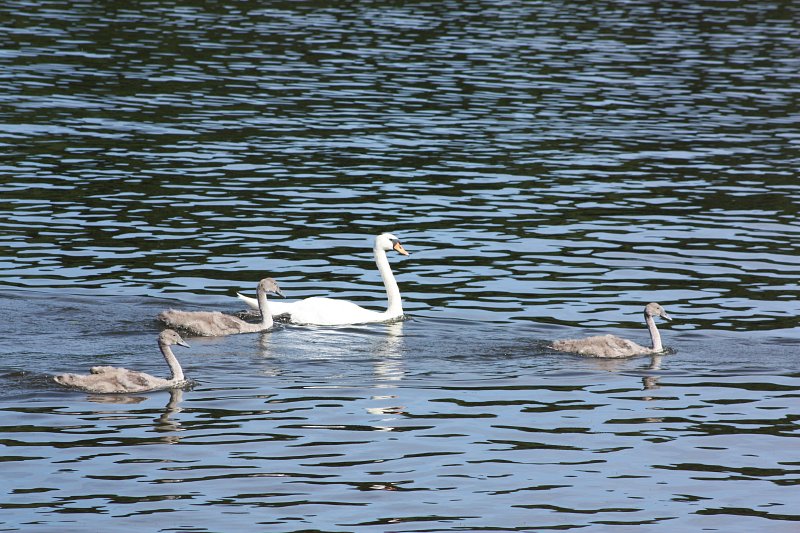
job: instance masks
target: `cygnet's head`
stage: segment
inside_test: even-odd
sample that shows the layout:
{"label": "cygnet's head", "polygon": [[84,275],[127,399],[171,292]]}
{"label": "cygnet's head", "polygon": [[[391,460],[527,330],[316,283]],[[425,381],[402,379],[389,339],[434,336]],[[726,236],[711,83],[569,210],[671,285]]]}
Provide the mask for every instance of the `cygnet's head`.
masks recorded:
{"label": "cygnet's head", "polygon": [[668,321],[672,320],[671,318],[659,303],[649,303],[645,308],[645,315],[650,316],[658,316]]}
{"label": "cygnet's head", "polygon": [[397,237],[390,233],[384,233],[377,236],[375,242],[377,247],[386,251],[394,250],[403,255],[409,255],[409,253],[405,250]]}
{"label": "cygnet's head", "polygon": [[259,282],[258,289],[268,293],[271,293],[281,297],[285,297],[279,287],[276,281],[272,278],[264,278]]}
{"label": "cygnet's head", "polygon": [[177,332],[171,329],[164,329],[159,335],[159,344],[168,345],[180,345],[185,347],[189,347],[189,344],[185,342]]}

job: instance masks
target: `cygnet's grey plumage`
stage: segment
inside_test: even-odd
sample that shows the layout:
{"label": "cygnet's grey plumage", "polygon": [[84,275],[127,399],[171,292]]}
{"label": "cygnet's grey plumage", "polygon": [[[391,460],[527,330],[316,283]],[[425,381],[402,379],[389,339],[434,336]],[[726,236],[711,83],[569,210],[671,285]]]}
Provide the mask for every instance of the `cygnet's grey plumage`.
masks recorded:
{"label": "cygnet's grey plumage", "polygon": [[279,296],[283,296],[274,278],[265,278],[260,281],[257,287],[257,295],[261,316],[261,321],[257,323],[247,322],[237,317],[219,312],[166,310],[160,313],[157,318],[169,327],[179,329],[198,336],[223,336],[232,334],[260,332],[273,327],[273,319],[268,307],[267,293],[273,293]]}
{"label": "cygnet's grey plumage", "polygon": [[95,366],[90,368],[91,374],[83,375],[69,373],[55,376],[54,381],[62,385],[94,393],[135,393],[163,389],[180,387],[186,384],[182,369],[170,346],[177,344],[186,347],[190,346],[174,331],[168,329],[161,332],[158,339],[159,347],[172,372],[172,376],[168,379],[156,377],[145,373],[118,367],[104,366]]}
{"label": "cygnet's grey plumage", "polygon": [[651,336],[652,347],[648,348],[631,341],[610,334],[589,337],[582,339],[567,339],[554,341],[551,347],[559,351],[572,352],[585,356],[609,358],[628,357],[636,355],[662,352],[663,348],[660,336],[653,317],[657,315],[671,322],[671,319],[664,309],[657,303],[649,303],[645,308],[644,314],[646,323]]}

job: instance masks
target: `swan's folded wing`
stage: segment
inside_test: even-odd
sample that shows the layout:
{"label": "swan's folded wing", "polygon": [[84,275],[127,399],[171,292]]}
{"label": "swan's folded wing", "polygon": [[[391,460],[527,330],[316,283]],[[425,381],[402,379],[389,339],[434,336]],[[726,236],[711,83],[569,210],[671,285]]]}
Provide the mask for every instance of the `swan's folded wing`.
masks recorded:
{"label": "swan's folded wing", "polygon": [[[293,305],[298,302],[280,302],[273,299],[268,299],[268,306],[270,313],[273,317],[289,314]],[[240,293],[237,293],[237,297],[242,301],[250,308],[257,311],[259,310],[258,299],[246,296]]]}
{"label": "swan's folded wing", "polygon": [[366,309],[352,302],[337,299],[318,297],[312,297],[294,303],[290,313],[290,318],[293,323],[316,325],[343,325],[376,322],[388,319],[384,313]]}

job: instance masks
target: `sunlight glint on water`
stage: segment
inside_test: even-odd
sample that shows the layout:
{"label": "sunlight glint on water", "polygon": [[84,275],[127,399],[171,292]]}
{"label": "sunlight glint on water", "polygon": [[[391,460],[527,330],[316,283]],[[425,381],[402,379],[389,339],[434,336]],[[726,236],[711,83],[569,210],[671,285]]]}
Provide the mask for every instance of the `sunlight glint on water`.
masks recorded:
{"label": "sunlight glint on water", "polygon": [[[5,488],[0,494],[0,527],[12,531],[231,531],[538,531],[547,529],[795,531],[798,352],[798,210],[796,104],[799,11],[792,3],[491,3],[467,0],[391,5],[369,1],[342,7],[315,3],[225,4],[10,2],[0,7],[0,311],[0,427]],[[258,278],[274,276],[290,300],[319,295],[345,298],[378,310],[385,297],[371,254],[371,239],[384,230],[399,235],[410,257],[390,256],[409,321],[330,329],[283,325],[271,333],[216,339],[193,338],[178,356],[195,385],[191,390],[116,397],[81,394],[56,387],[49,376],[105,364],[165,375],[157,350],[155,314],[167,307],[240,312],[236,291],[253,292]],[[660,326],[667,354],[608,361],[555,353],[548,345],[553,339],[609,332],[647,343],[641,310],[648,301],[661,302],[675,320]]]}

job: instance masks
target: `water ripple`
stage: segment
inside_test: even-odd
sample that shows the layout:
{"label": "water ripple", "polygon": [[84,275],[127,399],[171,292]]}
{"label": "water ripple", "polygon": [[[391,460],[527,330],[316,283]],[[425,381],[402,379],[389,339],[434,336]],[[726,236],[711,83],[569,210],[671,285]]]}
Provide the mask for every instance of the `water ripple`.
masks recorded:
{"label": "water ripple", "polygon": [[[163,529],[165,521],[199,531],[227,529],[416,531],[658,528],[792,531],[798,464],[786,439],[796,438],[798,274],[796,87],[799,69],[796,6],[787,2],[512,4],[467,0],[390,5],[368,1],[345,7],[304,3],[183,5],[12,1],[0,8],[0,281],[5,333],[0,340],[0,458],[9,482],[0,497],[4,529],[30,531],[101,529]],[[371,256],[371,236],[387,230],[398,234],[411,256],[391,258],[410,319],[399,324],[333,329],[282,325],[270,334],[227,339],[194,339],[182,362],[197,385],[190,391],[134,396],[83,395],[55,388],[49,377],[102,362],[164,373],[153,340],[156,312],[165,307],[240,309],[233,296],[267,274],[276,277],[290,299],[329,294],[378,308],[386,298]],[[548,346],[552,339],[608,331],[646,342],[641,307],[655,299],[676,319],[661,329],[668,353],[650,358],[600,362],[555,353]]]}

